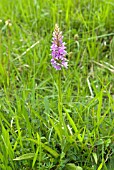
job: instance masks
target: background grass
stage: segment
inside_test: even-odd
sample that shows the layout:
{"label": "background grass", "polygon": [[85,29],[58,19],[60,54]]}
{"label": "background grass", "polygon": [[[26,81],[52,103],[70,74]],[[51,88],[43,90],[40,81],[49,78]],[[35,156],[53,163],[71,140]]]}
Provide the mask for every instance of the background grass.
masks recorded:
{"label": "background grass", "polygon": [[[0,0],[0,18],[3,22],[0,22],[0,169],[7,170],[28,170],[32,169],[49,170],[59,170],[63,169],[70,170],[82,167],[85,170],[113,170],[114,168],[114,104],[114,14],[114,4],[113,0],[52,0],[8,0]],[[55,23],[58,23],[63,33],[67,48],[69,62],[69,66],[68,70],[63,70],[62,75],[63,114],[64,118],[64,127],[61,127],[59,120],[57,106],[57,75],[57,71],[52,68],[50,61],[51,57],[50,52],[52,33],[54,29]]]}

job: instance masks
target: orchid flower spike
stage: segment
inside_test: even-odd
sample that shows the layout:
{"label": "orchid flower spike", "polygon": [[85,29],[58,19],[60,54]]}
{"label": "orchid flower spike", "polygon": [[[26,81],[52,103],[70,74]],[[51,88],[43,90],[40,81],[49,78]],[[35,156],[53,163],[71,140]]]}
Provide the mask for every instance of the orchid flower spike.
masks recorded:
{"label": "orchid flower spike", "polygon": [[63,68],[61,67],[67,68],[68,66],[68,61],[66,57],[65,59],[66,53],[67,55],[65,44],[63,41],[63,38],[62,33],[59,28],[57,24],[56,23],[55,28],[53,34],[52,42],[51,51],[52,58],[51,61],[52,66],[57,70],[61,70]]}

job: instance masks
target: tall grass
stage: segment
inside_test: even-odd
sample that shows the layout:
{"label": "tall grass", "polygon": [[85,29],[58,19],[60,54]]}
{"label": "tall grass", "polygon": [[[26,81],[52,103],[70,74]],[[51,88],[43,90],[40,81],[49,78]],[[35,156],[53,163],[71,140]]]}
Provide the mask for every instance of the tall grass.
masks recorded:
{"label": "tall grass", "polygon": [[[59,0],[55,1],[47,0],[44,1],[40,0],[14,0],[10,1],[4,0],[0,0],[0,18],[3,22],[0,22],[0,169],[6,170],[18,170],[23,169],[28,170],[32,169],[49,170],[59,170],[63,169],[70,170],[74,169],[79,170],[113,170],[114,168],[114,107],[114,51],[114,20],[113,16],[114,8],[114,4],[113,0],[90,1],[86,0],[81,1],[77,0]],[[63,127],[59,121],[58,104],[57,71],[53,69],[50,63],[50,49],[52,34],[55,24],[58,23],[64,35],[64,40],[67,44],[68,57],[69,61],[69,66],[68,70],[63,70],[61,77],[62,81],[62,102]],[[9,21],[11,24],[5,24]]]}

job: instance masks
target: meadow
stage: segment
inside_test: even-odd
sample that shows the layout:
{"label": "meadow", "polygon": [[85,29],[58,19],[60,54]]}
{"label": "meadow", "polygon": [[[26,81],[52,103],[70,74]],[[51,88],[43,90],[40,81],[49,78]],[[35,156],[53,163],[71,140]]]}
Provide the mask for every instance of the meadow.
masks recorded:
{"label": "meadow", "polygon": [[[0,0],[0,170],[114,170],[114,1],[112,0]],[[63,40],[66,44],[67,57],[68,61],[68,69],[64,68],[60,71],[53,68],[50,61],[52,57],[50,48],[52,44],[52,36],[56,22],[58,24],[63,35]],[[61,71],[61,79],[58,78]]]}

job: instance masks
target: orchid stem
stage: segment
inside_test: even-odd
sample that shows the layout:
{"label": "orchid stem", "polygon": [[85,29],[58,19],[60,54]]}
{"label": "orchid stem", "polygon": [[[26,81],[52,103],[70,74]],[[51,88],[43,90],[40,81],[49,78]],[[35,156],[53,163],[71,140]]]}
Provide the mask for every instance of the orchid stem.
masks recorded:
{"label": "orchid stem", "polygon": [[59,71],[58,78],[58,107],[59,117],[61,125],[63,124],[63,120],[62,109],[62,96],[61,83],[61,71]]}

